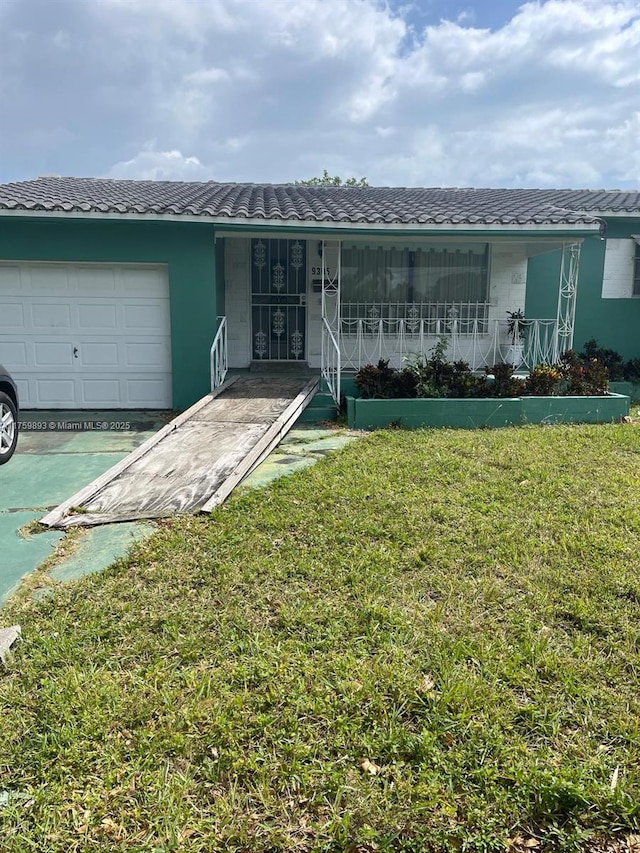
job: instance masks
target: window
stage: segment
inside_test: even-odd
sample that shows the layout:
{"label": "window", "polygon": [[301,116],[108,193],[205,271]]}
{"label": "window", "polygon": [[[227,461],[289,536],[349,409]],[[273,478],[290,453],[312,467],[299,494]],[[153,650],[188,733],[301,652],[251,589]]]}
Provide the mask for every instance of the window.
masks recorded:
{"label": "window", "polygon": [[460,246],[437,246],[415,249],[361,245],[343,246],[342,259],[342,297],[344,302],[412,303],[442,303],[447,302],[484,303],[488,298],[488,246],[483,244]]}
{"label": "window", "polygon": [[602,289],[602,299],[626,299],[640,297],[640,234],[625,238],[607,238],[606,242]]}
{"label": "window", "polygon": [[458,334],[486,333],[488,317],[488,244],[442,245],[414,248],[378,245],[346,244],[342,248],[341,303],[344,333],[355,330],[357,321],[367,321],[367,327],[373,334],[379,327],[380,320],[388,332],[399,331],[401,321],[406,321],[405,330],[410,332],[424,329],[433,334],[448,333],[455,329]]}

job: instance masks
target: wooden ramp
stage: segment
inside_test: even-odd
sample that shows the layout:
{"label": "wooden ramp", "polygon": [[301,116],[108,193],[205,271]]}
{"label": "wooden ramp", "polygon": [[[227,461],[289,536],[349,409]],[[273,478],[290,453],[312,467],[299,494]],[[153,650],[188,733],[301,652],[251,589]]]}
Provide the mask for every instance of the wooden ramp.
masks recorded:
{"label": "wooden ramp", "polygon": [[233,489],[266,457],[293,425],[313,397],[319,381],[286,376],[235,377],[184,412],[124,459],[44,517],[40,523],[50,527],[89,526],[123,521],[166,517],[181,513],[208,512],[224,501]]}

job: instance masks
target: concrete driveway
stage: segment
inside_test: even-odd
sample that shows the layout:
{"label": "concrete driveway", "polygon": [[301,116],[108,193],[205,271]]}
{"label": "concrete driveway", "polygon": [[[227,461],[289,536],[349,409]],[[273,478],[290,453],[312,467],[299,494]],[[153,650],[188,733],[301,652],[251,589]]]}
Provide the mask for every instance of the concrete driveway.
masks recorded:
{"label": "concrete driveway", "polygon": [[[64,535],[62,531],[49,530],[25,535],[21,529],[86,485],[142,443],[169,420],[169,413],[131,412],[54,412],[21,412],[19,440],[16,453],[10,462],[0,468],[0,605],[4,602],[23,577],[33,571],[41,562],[52,554]],[[150,533],[151,525],[118,525],[94,529],[80,539],[78,550],[57,571],[60,580],[73,578],[76,567],[78,574],[101,569],[126,551],[133,541]]]}

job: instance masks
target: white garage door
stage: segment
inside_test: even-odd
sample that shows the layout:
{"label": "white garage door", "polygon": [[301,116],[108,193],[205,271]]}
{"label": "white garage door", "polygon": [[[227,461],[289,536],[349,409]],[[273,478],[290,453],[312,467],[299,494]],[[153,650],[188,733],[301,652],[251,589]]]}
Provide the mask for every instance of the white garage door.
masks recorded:
{"label": "white garage door", "polygon": [[16,379],[22,408],[170,408],[172,403],[169,290],[166,267],[133,265],[2,263],[0,267],[0,361]]}

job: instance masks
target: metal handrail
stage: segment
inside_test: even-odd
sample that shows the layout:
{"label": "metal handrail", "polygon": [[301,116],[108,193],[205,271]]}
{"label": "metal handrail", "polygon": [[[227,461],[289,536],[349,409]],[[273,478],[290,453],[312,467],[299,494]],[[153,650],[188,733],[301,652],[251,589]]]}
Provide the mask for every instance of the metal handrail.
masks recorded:
{"label": "metal handrail", "polygon": [[217,328],[210,351],[210,364],[211,392],[218,387],[224,382],[228,369],[227,332],[227,323],[225,315],[217,317]]}
{"label": "metal handrail", "polygon": [[335,402],[339,407],[340,403],[341,369],[341,353],[339,344],[326,318],[323,318],[321,368],[322,375]]}

